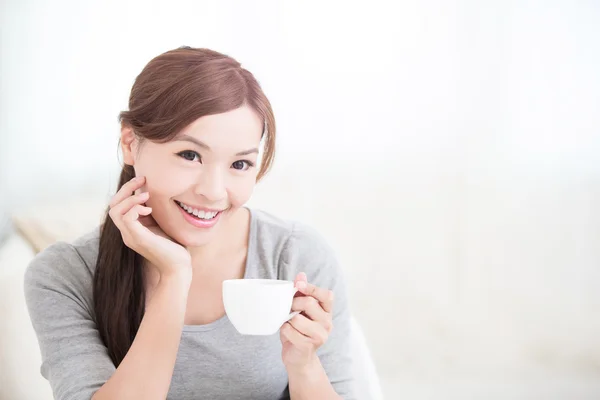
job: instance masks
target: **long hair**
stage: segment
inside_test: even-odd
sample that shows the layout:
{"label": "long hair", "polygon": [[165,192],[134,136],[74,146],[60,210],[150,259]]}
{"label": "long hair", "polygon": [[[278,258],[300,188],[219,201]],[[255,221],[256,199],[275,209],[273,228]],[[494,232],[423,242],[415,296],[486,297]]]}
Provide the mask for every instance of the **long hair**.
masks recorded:
{"label": "long hair", "polygon": [[[127,111],[120,112],[119,119],[122,124],[132,128],[139,139],[163,143],[172,139],[185,127],[200,117],[227,112],[248,104],[264,121],[263,134],[263,154],[257,180],[261,179],[269,170],[273,162],[275,146],[275,122],[271,105],[254,76],[231,57],[208,49],[182,47],[164,53],[151,60],[137,77],[132,87]],[[142,257],[124,244],[120,232],[109,216],[108,208],[100,231],[99,250],[93,284],[94,311],[97,328],[115,366],[120,364],[131,346],[144,316],[145,304],[145,289]],[[117,191],[135,176],[133,166],[125,165],[120,174]]]}

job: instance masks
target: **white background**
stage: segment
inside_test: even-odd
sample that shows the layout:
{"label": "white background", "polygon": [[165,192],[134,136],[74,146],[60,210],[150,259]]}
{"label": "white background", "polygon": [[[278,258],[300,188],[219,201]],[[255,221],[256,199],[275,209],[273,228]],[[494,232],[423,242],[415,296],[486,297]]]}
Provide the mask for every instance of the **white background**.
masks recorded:
{"label": "white background", "polygon": [[108,197],[115,185],[121,162],[117,155],[118,111],[125,109],[133,79],[153,56],[181,45],[212,48],[233,56],[255,74],[274,105],[279,131],[277,160],[272,174],[257,188],[254,203],[277,214],[304,220],[319,228],[336,249],[346,271],[355,313],[366,333],[389,398],[448,398],[453,393],[462,398],[599,398],[600,389],[600,301],[600,3],[593,1],[417,1],[387,2],[271,1],[267,2],[135,1],[61,1],[5,0],[1,3],[0,118],[0,194],[6,211],[85,196]]}

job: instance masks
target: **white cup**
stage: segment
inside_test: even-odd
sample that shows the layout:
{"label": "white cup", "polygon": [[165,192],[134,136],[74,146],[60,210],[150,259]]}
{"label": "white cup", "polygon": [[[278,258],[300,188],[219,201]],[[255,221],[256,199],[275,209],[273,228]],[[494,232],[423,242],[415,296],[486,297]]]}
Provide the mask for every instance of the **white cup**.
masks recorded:
{"label": "white cup", "polygon": [[229,319],[238,332],[245,335],[271,335],[277,332],[282,325],[300,312],[290,312],[294,295],[297,290],[292,281],[268,279],[233,279],[223,281],[223,299],[225,311]]}

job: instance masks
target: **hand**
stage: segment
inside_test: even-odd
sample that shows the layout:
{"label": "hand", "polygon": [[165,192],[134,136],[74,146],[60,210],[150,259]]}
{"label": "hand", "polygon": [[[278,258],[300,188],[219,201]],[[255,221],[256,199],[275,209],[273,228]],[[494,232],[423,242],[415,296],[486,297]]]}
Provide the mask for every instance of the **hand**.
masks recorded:
{"label": "hand", "polygon": [[305,273],[299,273],[295,280],[295,285],[298,290],[292,304],[292,310],[302,312],[284,324],[280,330],[280,338],[282,342],[282,358],[287,370],[303,369],[312,366],[317,359],[316,350],[326,342],[333,328],[332,316],[333,292],[308,283]]}
{"label": "hand", "polygon": [[141,188],[145,182],[145,177],[136,177],[123,185],[111,200],[109,215],[121,233],[124,243],[151,263],[158,271],[161,277],[183,274],[186,278],[191,278],[191,256],[185,248],[168,237],[151,216],[152,209],[144,204],[149,198],[149,193],[145,192],[131,195],[133,192]]}

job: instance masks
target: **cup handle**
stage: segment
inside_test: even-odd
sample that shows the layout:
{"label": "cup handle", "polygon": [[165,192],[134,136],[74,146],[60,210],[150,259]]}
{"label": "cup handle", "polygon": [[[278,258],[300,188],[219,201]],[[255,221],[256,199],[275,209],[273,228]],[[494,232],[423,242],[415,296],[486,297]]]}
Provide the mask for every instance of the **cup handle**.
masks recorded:
{"label": "cup handle", "polygon": [[291,313],[290,313],[286,320],[285,319],[284,323],[287,322],[300,313],[300,311],[295,311]]}
{"label": "cup handle", "polygon": [[[293,311],[295,312],[291,312],[288,316],[283,322],[283,323],[287,322],[300,313],[300,311]],[[298,290],[298,289],[294,287],[294,289],[293,296]]]}

